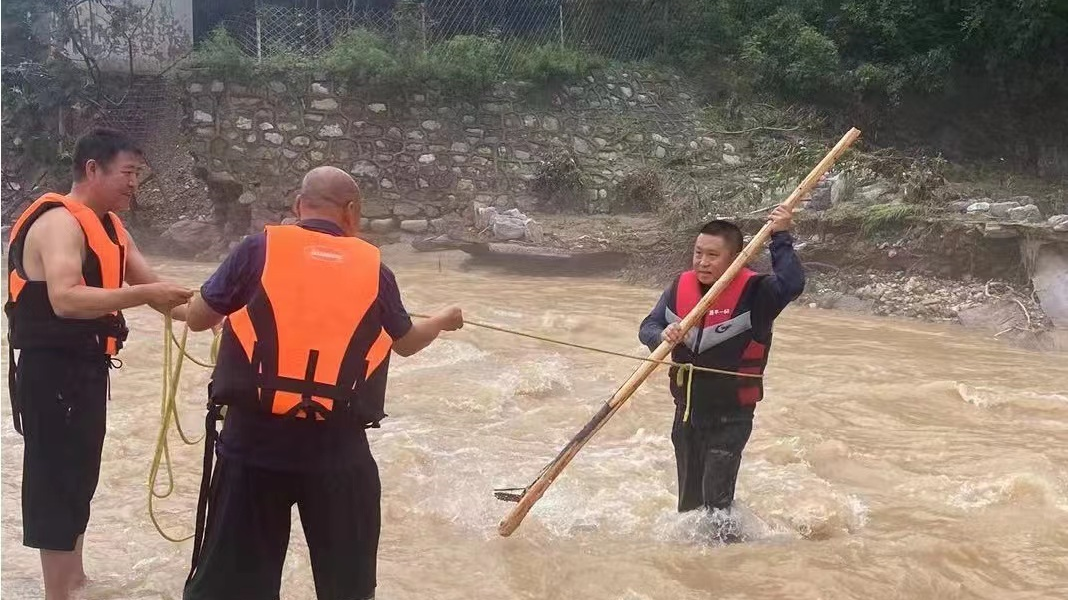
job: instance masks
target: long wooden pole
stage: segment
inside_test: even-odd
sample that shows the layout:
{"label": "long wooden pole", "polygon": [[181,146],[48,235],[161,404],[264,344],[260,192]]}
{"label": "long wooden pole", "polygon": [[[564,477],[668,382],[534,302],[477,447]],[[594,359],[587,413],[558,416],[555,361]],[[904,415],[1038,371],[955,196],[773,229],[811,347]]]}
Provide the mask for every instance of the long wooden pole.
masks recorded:
{"label": "long wooden pole", "polygon": [[[531,485],[522,494],[513,510],[498,524],[499,535],[507,537],[517,529],[526,515],[578,452],[633,394],[638,388],[660,365],[656,362],[644,362],[576,435],[568,443]],[[771,235],[770,223],[766,223],[757,233],[697,305],[680,323],[681,333],[685,334],[700,320],[715,300]],[[816,166],[783,203],[792,210],[803,197],[807,195],[845,150],[859,137],[861,132],[853,127],[838,142],[833,148]],[[675,346],[665,340],[649,357],[662,362]]]}

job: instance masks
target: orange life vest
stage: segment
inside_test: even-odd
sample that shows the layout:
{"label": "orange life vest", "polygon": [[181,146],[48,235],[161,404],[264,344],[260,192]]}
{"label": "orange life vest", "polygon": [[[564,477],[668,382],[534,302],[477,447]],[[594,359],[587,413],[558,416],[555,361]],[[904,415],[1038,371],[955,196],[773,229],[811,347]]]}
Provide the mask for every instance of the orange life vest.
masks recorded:
{"label": "orange life vest", "polygon": [[23,212],[11,229],[8,253],[8,293],[5,308],[9,321],[9,337],[13,348],[46,347],[98,347],[109,356],[117,355],[128,333],[120,310],[96,319],[73,319],[56,316],[48,297],[47,284],[43,281],[30,281],[23,268],[23,252],[27,233],[34,222],[48,210],[63,207],[76,218],[85,236],[87,251],[82,268],[82,285],[108,289],[118,289],[123,285],[129,236],[118,216],[110,212],[101,217],[86,206],[59,194],[50,193],[42,196]]}
{"label": "orange life vest", "polygon": [[347,412],[367,426],[376,426],[382,417],[388,361],[393,341],[381,325],[381,307],[377,301],[381,255],[375,246],[356,238],[335,236],[290,225],[266,227],[266,258],[259,289],[246,306],[229,316],[225,323],[209,394],[215,404],[255,406],[274,415],[324,420]]}

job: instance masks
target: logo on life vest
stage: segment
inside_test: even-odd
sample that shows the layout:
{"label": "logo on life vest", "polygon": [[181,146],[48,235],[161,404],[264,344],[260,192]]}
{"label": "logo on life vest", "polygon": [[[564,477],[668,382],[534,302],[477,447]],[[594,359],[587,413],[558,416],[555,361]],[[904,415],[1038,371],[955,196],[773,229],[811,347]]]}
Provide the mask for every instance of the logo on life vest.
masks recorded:
{"label": "logo on life vest", "polygon": [[331,262],[340,262],[344,260],[344,257],[340,254],[332,250],[320,247],[311,247],[306,250],[309,258],[322,261]]}

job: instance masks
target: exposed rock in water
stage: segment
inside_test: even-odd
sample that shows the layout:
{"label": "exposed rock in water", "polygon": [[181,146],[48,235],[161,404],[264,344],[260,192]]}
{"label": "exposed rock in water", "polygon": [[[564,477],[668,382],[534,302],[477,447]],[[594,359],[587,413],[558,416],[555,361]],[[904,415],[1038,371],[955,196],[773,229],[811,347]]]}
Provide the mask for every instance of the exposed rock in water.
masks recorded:
{"label": "exposed rock in water", "polygon": [[967,326],[995,329],[995,334],[1013,326],[1024,331],[1037,331],[1047,328],[1049,323],[1041,308],[1025,295],[1017,293],[1005,284],[949,280],[917,275],[907,276],[900,273],[877,272],[827,275],[812,272],[802,302],[822,308],[868,312],[879,315],[914,317],[931,321],[956,321]]}
{"label": "exposed rock in water", "polygon": [[1018,305],[1009,300],[1001,300],[987,304],[983,304],[960,311],[958,315],[961,324],[968,327],[978,328],[996,332],[1015,326],[1026,325],[1026,318]]}
{"label": "exposed rock in water", "polygon": [[219,244],[221,240],[221,235],[215,224],[210,222],[187,220],[181,220],[173,224],[162,233],[162,240],[170,245],[171,249],[182,255],[189,257],[195,256],[202,252]]}

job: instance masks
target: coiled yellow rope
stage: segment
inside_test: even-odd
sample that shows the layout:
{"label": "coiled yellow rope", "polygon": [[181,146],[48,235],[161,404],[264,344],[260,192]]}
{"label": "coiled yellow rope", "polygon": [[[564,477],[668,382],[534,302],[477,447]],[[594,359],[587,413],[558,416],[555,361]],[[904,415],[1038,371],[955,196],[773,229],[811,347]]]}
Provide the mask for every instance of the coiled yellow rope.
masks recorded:
{"label": "coiled yellow rope", "polygon": [[[169,541],[177,543],[193,538],[193,534],[183,537],[172,537],[164,531],[155,514],[154,499],[163,499],[168,497],[174,492],[174,481],[168,441],[168,433],[172,420],[182,442],[188,445],[196,445],[202,441],[204,437],[194,440],[187,437],[181,424],[176,403],[179,382],[183,364],[185,358],[198,365],[210,368],[217,359],[219,336],[213,341],[211,353],[211,362],[197,360],[187,352],[188,325],[184,327],[180,339],[173,334],[173,319],[167,314],[164,323],[164,337],[161,412],[161,418],[156,447],[148,477],[148,507],[150,519],[161,536]],[[166,490],[161,492],[157,490],[157,480],[161,466],[165,469],[167,479]],[[176,346],[179,351],[176,359],[174,351]]]}

